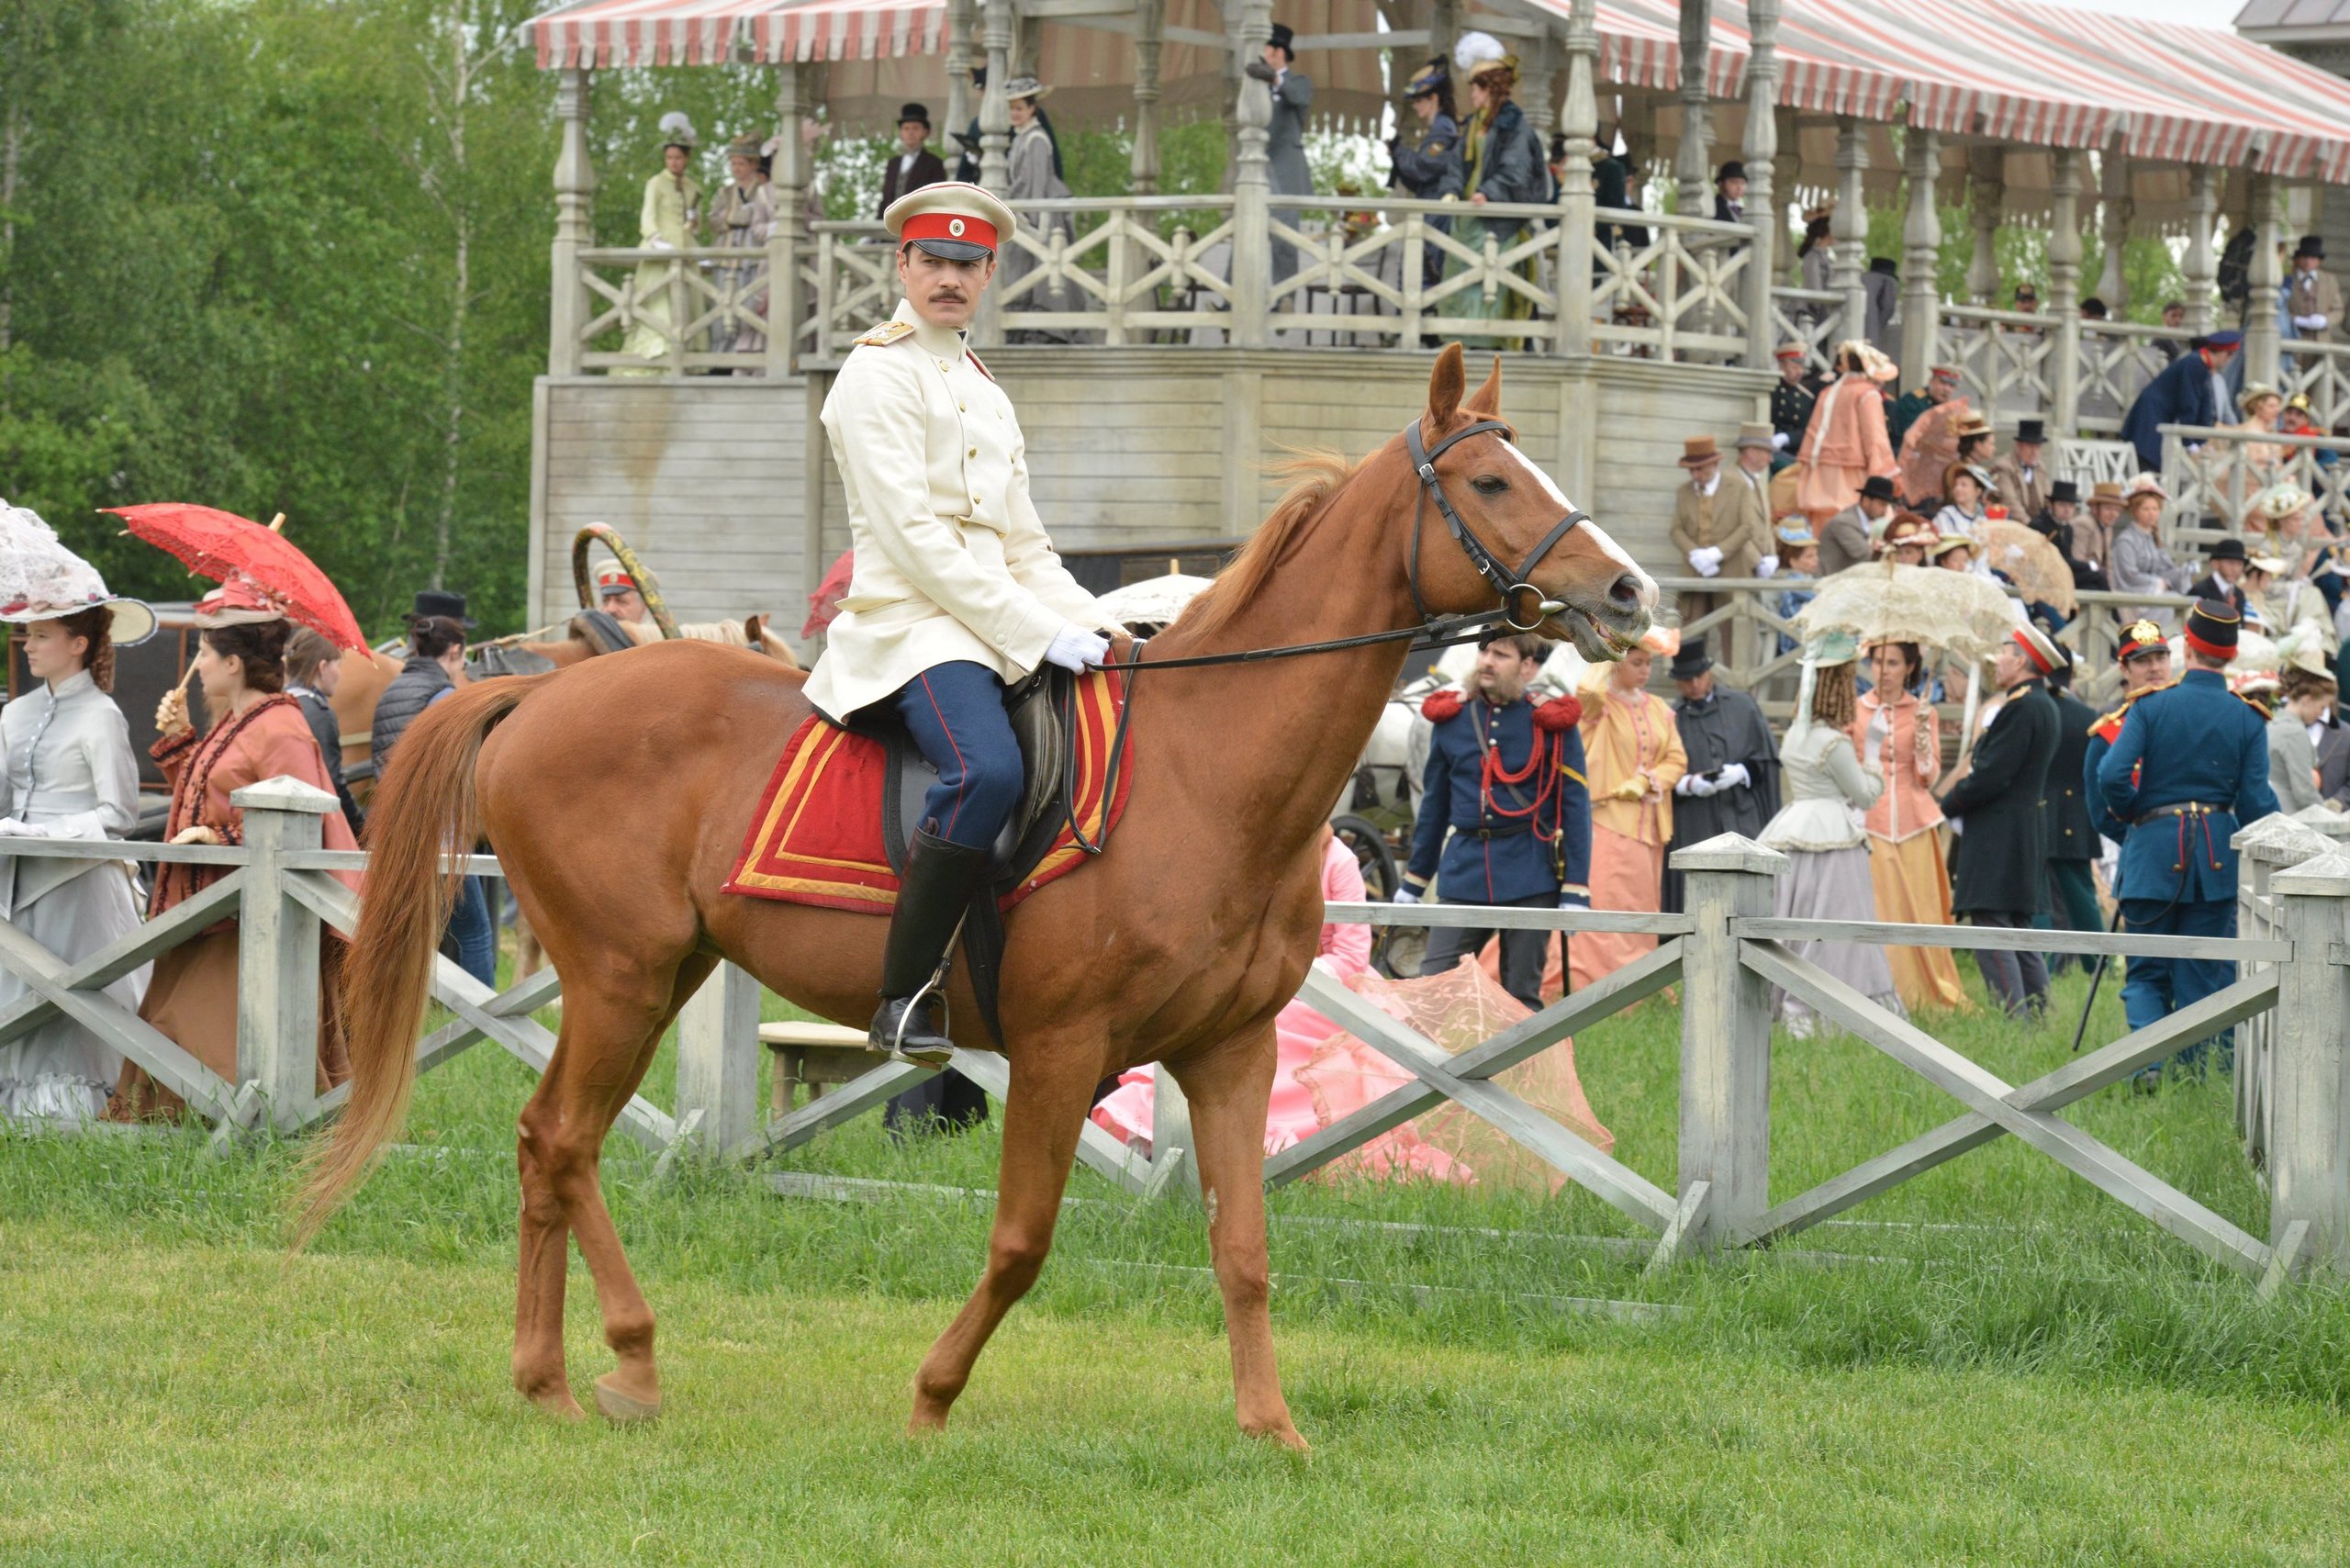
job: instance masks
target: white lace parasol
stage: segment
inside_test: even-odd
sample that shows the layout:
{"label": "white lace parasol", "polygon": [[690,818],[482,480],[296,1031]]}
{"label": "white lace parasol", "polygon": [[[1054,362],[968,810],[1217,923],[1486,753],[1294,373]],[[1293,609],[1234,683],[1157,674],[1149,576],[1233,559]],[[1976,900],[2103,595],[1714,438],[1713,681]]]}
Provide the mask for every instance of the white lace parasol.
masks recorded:
{"label": "white lace parasol", "polygon": [[2030,602],[2049,604],[2068,620],[2077,611],[2077,600],[2071,569],[2061,552],[2047,539],[2024,524],[2012,521],[1986,521],[1975,532],[1986,565],[2010,578]]}
{"label": "white lace parasol", "polygon": [[2022,618],[2020,608],[1993,580],[1976,574],[1880,561],[1856,566],[1820,580],[1816,597],[1796,616],[1795,624],[1806,643],[1838,630],[1852,633],[1864,647],[1884,642],[1914,642],[1975,659],[2007,641]]}
{"label": "white lace parasol", "polygon": [[34,511],[0,501],[0,622],[19,624],[61,618],[104,605],[112,608],[111,639],[117,645],[133,645],[151,635],[157,627],[153,611],[144,602],[110,594],[97,570],[62,543],[53,530]]}

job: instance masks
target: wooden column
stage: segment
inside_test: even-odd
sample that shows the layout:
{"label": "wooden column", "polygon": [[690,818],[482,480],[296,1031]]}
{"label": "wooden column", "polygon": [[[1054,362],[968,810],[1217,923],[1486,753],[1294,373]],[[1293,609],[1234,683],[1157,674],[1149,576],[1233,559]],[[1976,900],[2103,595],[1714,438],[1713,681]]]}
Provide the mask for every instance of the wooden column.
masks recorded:
{"label": "wooden column", "polygon": [[1557,123],[1553,96],[1557,69],[1558,50],[1547,26],[1520,44],[1520,69],[1515,95],[1523,113],[1540,139],[1546,156],[1550,135]]}
{"label": "wooden column", "polygon": [[2051,424],[2058,441],[2072,440],[2077,433],[2082,348],[2079,306],[2079,276],[2083,254],[2078,209],[2086,154],[2078,148],[2060,148],[2054,151],[2052,193],[2052,214],[2047,247],[2050,286],[2047,308],[2056,322],[2053,350]]}
{"label": "wooden column", "polygon": [[[966,129],[973,118],[971,75],[979,21],[977,0],[948,0],[948,32],[944,63],[946,74],[946,129],[948,133],[949,150],[959,154],[961,144],[952,139]],[[955,172],[956,159],[947,159],[950,177]]]}
{"label": "wooden column", "polygon": [[1774,368],[1775,337],[1771,296],[1778,273],[1778,246],[1785,234],[1785,222],[1774,190],[1774,163],[1778,148],[1776,100],[1782,68],[1774,50],[1779,15],[1779,0],[1747,0],[1751,50],[1747,73],[1748,104],[1741,153],[1747,174],[1747,215],[1753,232],[1742,290],[1748,322],[1748,367],[1765,370]]}
{"label": "wooden column", "polygon": [[[1234,343],[1244,348],[1261,348],[1267,345],[1270,270],[1269,134],[1272,108],[1270,85],[1243,72],[1237,95],[1237,155],[1235,166],[1235,219],[1231,277]],[[1270,35],[1271,21],[1270,0],[1242,0],[1237,43],[1237,64],[1260,59]]]}
{"label": "wooden column", "polygon": [[2123,257],[2134,205],[2130,195],[2131,159],[2121,136],[2117,133],[2103,150],[2102,182],[2104,257],[2095,291],[2115,319],[2123,316],[2128,292]]}
{"label": "wooden column", "polygon": [[1160,89],[1160,62],[1163,44],[1166,0],[1139,0],[1136,20],[1136,78],[1135,86],[1136,116],[1130,170],[1130,191],[1136,196],[1157,195],[1160,177],[1160,156],[1158,139]]}
{"label": "wooden column", "polygon": [[1864,280],[1867,267],[1867,218],[1864,179],[1867,163],[1867,139],[1863,127],[1854,116],[1839,116],[1836,162],[1839,177],[1839,196],[1831,221],[1831,286],[1842,295],[1843,337],[1866,339],[1867,304]]}
{"label": "wooden column", "polygon": [[1740,1234],[1767,1210],[1772,988],[1739,959],[1740,940],[1728,928],[1733,917],[1767,917],[1774,909],[1774,881],[1786,868],[1786,857],[1737,834],[1727,833],[1672,855],[1671,867],[1685,875],[1684,907],[1695,925],[1684,938],[1679,1191],[1685,1203],[1697,1182],[1708,1184],[1704,1208],[1684,1230],[1684,1245],[1700,1250]]}
{"label": "wooden column", "polygon": [[1559,331],[1553,351],[1561,355],[1586,355],[1590,351],[1596,210],[1592,172],[1599,127],[1594,81],[1598,45],[1595,0],[1572,0],[1565,36],[1566,84],[1561,127],[1565,142],[1561,181],[1561,243],[1559,264]]}
{"label": "wooden column", "polygon": [[2284,936],[2294,944],[2295,960],[2281,967],[2271,1051],[2273,1135],[2268,1161],[2272,1193],[2271,1245],[2282,1243],[2297,1225],[2307,1224],[2310,1240],[2304,1253],[2338,1272],[2350,1272],[2350,969],[2338,961],[2344,942],[2350,937],[2350,857],[2337,850],[2278,873],[2272,879]]}
{"label": "wooden column", "polygon": [[802,270],[814,238],[805,230],[802,209],[811,173],[809,152],[800,124],[813,107],[811,66],[794,62],[778,68],[776,109],[780,139],[770,170],[775,203],[768,244],[768,284],[767,372],[771,377],[789,375],[797,359],[799,329],[807,313]]}
{"label": "wooden column", "polygon": [[2182,264],[2187,330],[2195,335],[2205,335],[2213,330],[2216,301],[2217,250],[2214,243],[2219,205],[2219,169],[2199,164],[2189,171],[2188,241]]}
{"label": "wooden column", "polygon": [[757,1087],[761,991],[756,980],[735,964],[722,961],[678,1014],[675,1114],[681,1131],[693,1113],[701,1113],[686,1144],[693,1152],[716,1156],[749,1137],[760,1124]]}
{"label": "wooden column", "polygon": [[980,185],[1000,196],[1007,190],[1010,130],[1009,100],[1003,90],[1011,73],[1015,33],[1015,20],[1013,0],[984,0],[984,43],[988,78],[982,97],[979,116],[981,131]]}
{"label": "wooden column", "polygon": [[1980,308],[1995,305],[2001,282],[1995,243],[2004,190],[2004,150],[1994,146],[1978,146],[1968,149],[1970,185],[1970,218],[1975,244],[1966,281],[1970,301]]}
{"label": "wooden column", "polygon": [[336,797],[289,777],[278,777],[236,790],[229,799],[244,814],[244,844],[252,853],[240,917],[236,1086],[256,1085],[266,1108],[267,1124],[281,1131],[292,1132],[308,1119],[315,1101],[320,1006],[319,957],[320,925],[317,915],[281,890],[288,856],[322,847],[322,816],[338,809]]}
{"label": "wooden column", "polygon": [[1923,385],[1938,354],[1939,294],[1936,273],[1942,232],[1935,203],[1936,176],[1939,171],[1940,137],[1935,131],[1912,128],[1906,138],[1905,162],[1907,195],[1900,283],[1902,325],[1900,359],[1904,385]]}
{"label": "wooden column", "polygon": [[2250,218],[2255,235],[2249,268],[2250,308],[2244,322],[2244,381],[2278,384],[2280,341],[2277,300],[2283,280],[2277,248],[2279,237],[2278,186],[2274,175],[2256,172],[2250,177]]}
{"label": "wooden column", "polygon": [[[1429,14],[1429,41],[1427,52],[1428,56],[1440,56],[1446,61],[1448,73],[1457,75],[1453,63],[1453,51],[1460,30],[1460,0],[1431,0]],[[1414,71],[1406,70],[1401,79],[1407,83]],[[1464,100],[1460,106],[1465,114],[1467,106]]]}
{"label": "wooden column", "polygon": [[1706,73],[1710,41],[1710,0],[1684,0],[1679,12],[1681,73],[1678,95],[1683,112],[1683,130],[1676,158],[1677,211],[1684,216],[1712,216],[1711,121]]}
{"label": "wooden column", "polygon": [[593,243],[592,202],[596,181],[587,140],[590,77],[586,70],[567,69],[559,73],[555,101],[560,146],[553,174],[556,199],[556,229],[553,244],[549,374],[554,375],[578,375],[583,348],[580,330],[592,317],[577,252]]}

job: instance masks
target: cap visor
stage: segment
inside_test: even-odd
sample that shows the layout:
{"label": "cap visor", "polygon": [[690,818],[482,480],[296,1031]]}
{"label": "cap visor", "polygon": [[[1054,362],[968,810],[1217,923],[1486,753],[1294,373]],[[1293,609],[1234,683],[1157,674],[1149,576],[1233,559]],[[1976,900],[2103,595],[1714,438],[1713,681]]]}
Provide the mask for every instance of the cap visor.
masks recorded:
{"label": "cap visor", "polygon": [[970,241],[945,239],[917,239],[907,242],[929,254],[942,259],[962,262],[975,262],[988,259],[992,253],[990,247]]}

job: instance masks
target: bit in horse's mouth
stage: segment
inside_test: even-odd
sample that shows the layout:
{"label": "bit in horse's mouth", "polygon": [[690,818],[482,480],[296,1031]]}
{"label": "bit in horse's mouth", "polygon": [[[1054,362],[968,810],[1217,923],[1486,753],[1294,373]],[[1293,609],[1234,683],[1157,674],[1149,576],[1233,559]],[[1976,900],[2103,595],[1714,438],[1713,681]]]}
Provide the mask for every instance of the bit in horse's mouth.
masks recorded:
{"label": "bit in horse's mouth", "polygon": [[1588,660],[1618,660],[1638,644],[1638,638],[1627,635],[1603,623],[1595,614],[1571,604],[1556,618],[1563,622],[1572,642]]}

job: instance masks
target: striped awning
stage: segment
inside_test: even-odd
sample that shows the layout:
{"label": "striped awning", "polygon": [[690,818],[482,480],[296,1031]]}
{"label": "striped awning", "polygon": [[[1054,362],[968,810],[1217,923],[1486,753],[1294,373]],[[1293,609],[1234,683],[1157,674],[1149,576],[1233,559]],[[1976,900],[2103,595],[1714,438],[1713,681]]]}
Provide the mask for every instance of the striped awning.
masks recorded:
{"label": "striped awning", "polygon": [[[2350,184],[2350,84],[2223,29],[2143,21],[2031,0],[1785,0],[1778,35],[1783,107],[1913,125],[2034,148],[2105,146],[2117,134],[2134,158],[2174,163],[2248,166],[2288,176]],[[890,97],[942,91],[947,0],[573,0],[530,23],[543,68],[694,65],[730,61],[866,62],[831,88],[836,112],[874,115]],[[1308,44],[1300,63],[1316,80],[1316,117],[1335,126],[1375,118],[1388,93],[1375,49],[1314,50],[1315,36],[1377,36],[1378,0],[1286,0],[1281,15]],[[1046,18],[1038,66],[1073,118],[1122,113],[1134,79],[1132,38],[1080,17]],[[1601,82],[1663,94],[1676,90],[1682,64],[1675,0],[1598,0]],[[1214,107],[1225,91],[1224,16],[1215,0],[1169,0],[1162,100],[1169,109]],[[1739,99],[1751,51],[1747,16],[1740,0],[1716,0],[1705,75],[1710,97]],[[1489,13],[1564,21],[1572,0],[1476,0]]]}

